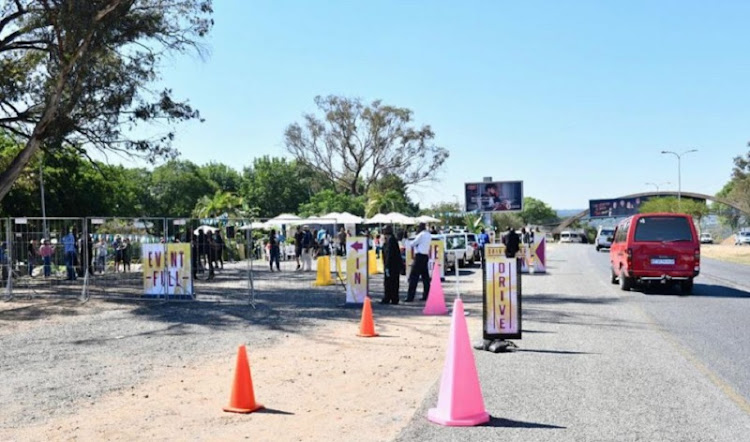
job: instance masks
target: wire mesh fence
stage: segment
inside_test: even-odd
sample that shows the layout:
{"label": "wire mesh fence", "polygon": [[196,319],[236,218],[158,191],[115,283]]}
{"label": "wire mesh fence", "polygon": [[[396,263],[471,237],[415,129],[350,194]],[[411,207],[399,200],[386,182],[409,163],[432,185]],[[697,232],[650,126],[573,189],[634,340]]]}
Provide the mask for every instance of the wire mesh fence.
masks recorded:
{"label": "wire mesh fence", "polygon": [[[345,296],[344,280],[346,271],[346,262],[330,249],[321,248],[309,249],[313,264],[307,269],[300,257],[303,253],[293,239],[300,226],[283,225],[260,228],[249,219],[235,218],[198,219],[194,218],[120,218],[102,217],[76,218],[25,218],[0,219],[0,238],[3,244],[0,261],[5,299],[16,297],[64,296],[86,298],[95,297],[116,299],[191,300],[256,304],[257,299],[273,303],[292,301],[298,305],[314,306],[324,298],[340,296],[343,303]],[[271,227],[275,230],[279,248],[279,264],[272,263],[269,243]],[[323,260],[328,273],[327,283],[321,285],[318,267]]]}

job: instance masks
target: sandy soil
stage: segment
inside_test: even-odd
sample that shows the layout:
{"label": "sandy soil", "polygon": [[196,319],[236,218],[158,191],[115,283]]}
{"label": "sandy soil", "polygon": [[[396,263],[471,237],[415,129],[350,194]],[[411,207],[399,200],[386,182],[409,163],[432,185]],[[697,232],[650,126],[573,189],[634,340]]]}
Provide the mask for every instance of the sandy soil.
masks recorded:
{"label": "sandy soil", "polygon": [[750,247],[746,246],[736,246],[725,242],[720,244],[703,244],[701,247],[701,253],[704,257],[744,264],[750,264]]}
{"label": "sandy soil", "polygon": [[[316,333],[314,338],[287,335],[286,341],[272,348],[248,349],[256,401],[268,407],[262,411],[247,415],[222,412],[222,407],[228,404],[236,357],[236,352],[220,360],[208,360],[198,366],[177,368],[129,391],[116,393],[93,402],[80,403],[74,416],[53,419],[41,426],[13,430],[0,435],[1,440],[105,440],[114,441],[137,440],[182,440],[343,441],[383,441],[395,437],[411,418],[426,394],[440,378],[451,318],[416,316],[379,319],[375,316],[377,338],[358,338],[358,324],[332,321]],[[470,330],[480,329],[479,314],[468,316]]]}

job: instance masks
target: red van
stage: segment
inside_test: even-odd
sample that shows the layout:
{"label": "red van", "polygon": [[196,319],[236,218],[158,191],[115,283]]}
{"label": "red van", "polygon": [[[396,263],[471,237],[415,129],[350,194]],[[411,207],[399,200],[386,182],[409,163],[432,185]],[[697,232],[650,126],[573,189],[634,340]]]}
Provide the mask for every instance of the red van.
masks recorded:
{"label": "red van", "polygon": [[659,283],[671,285],[679,281],[682,293],[686,295],[692,292],[694,278],[700,273],[700,243],[694,223],[689,215],[670,213],[648,213],[634,215],[622,221],[616,226],[610,251],[611,271],[611,282],[615,284],[619,282],[621,289],[627,291],[637,284],[652,284]]}

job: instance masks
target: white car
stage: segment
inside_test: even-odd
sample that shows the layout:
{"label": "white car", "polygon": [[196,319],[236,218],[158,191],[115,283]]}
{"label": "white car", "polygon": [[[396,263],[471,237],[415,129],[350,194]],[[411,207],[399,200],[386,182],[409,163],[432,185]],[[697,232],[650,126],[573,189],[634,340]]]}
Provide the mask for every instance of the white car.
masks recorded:
{"label": "white car", "polygon": [[560,233],[560,243],[581,243],[582,239],[579,233],[576,232],[564,231]]}
{"label": "white car", "polygon": [[735,236],[735,245],[741,245],[746,244],[750,245],[750,231],[740,231],[742,232],[738,232]]}
{"label": "white car", "polygon": [[612,237],[614,233],[614,229],[605,228],[599,227],[595,241],[595,245],[597,252],[604,248],[610,249],[612,242]]}
{"label": "white car", "polygon": [[713,240],[711,234],[706,232],[707,233],[701,233],[700,236],[700,243],[703,244],[712,244],[713,242]]}
{"label": "white car", "polygon": [[466,265],[473,265],[475,261],[475,248],[469,241],[476,236],[474,234],[458,233],[450,233],[445,235],[446,252],[453,252],[456,257],[458,266],[463,267]]}

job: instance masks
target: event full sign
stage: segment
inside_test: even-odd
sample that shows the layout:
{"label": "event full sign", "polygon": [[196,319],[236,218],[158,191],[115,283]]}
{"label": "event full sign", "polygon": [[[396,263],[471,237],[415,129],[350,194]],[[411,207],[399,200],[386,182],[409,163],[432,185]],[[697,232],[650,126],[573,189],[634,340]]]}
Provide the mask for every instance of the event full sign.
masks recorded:
{"label": "event full sign", "polygon": [[193,287],[191,263],[191,249],[189,243],[173,243],[169,244],[143,244],[141,257],[143,265],[144,296],[157,297],[161,296],[179,298],[185,297],[190,298],[193,294]]}
{"label": "event full sign", "polygon": [[364,302],[365,297],[368,293],[368,242],[366,237],[362,236],[347,237],[346,247],[347,251],[346,294],[346,304],[355,303],[360,304]]}
{"label": "event full sign", "polygon": [[491,340],[498,339],[521,339],[522,328],[521,291],[521,274],[517,259],[513,258],[506,258],[503,252],[504,248],[487,244],[485,248],[485,259],[483,293],[483,338]]}

